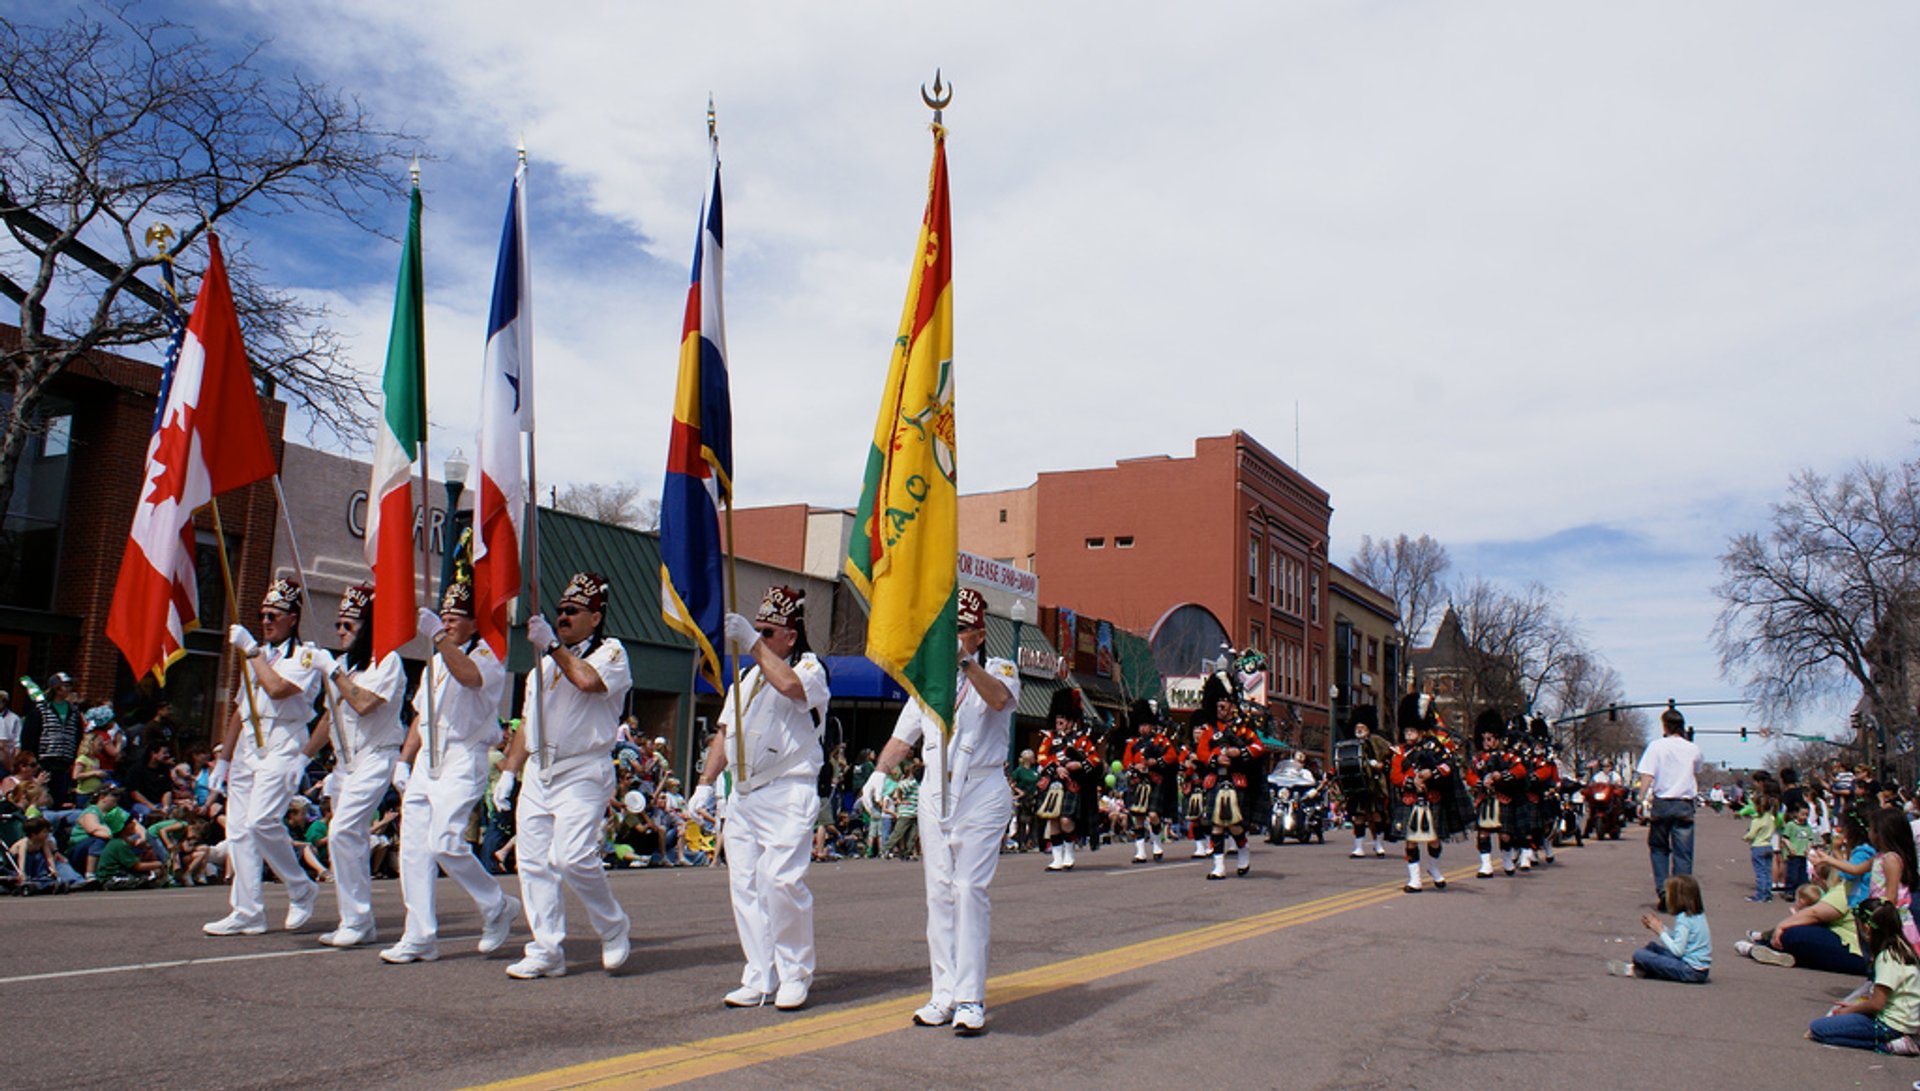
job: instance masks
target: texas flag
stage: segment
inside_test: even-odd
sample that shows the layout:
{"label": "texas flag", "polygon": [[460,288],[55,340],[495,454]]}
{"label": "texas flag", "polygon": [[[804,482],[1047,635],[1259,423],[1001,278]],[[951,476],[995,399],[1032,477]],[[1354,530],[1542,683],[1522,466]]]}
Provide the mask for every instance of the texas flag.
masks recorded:
{"label": "texas flag", "polygon": [[109,614],[106,633],[123,652],[136,678],[151,672],[164,681],[165,668],[184,653],[184,632],[198,622],[193,513],[221,494],[273,476],[277,468],[255,390],[217,238],[209,234],[210,258],[149,447],[137,506]]}
{"label": "texas flag", "polygon": [[473,566],[475,619],[481,635],[502,661],[508,652],[508,604],[519,595],[521,584],[520,534],[526,498],[521,467],[521,437],[533,429],[532,322],[525,229],[525,166],[519,168],[511,190],[497,264],[483,368],[477,466],[479,472]]}

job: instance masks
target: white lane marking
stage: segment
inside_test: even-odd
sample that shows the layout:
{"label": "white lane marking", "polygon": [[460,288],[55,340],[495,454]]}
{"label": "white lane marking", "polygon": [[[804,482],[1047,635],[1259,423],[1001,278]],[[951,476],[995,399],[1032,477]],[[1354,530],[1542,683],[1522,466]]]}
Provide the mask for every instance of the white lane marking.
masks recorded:
{"label": "white lane marking", "polygon": [[[203,957],[90,968],[13,976],[0,978],[0,985],[180,967],[207,965],[313,955],[344,953],[355,949],[370,953],[378,949],[368,945],[361,948],[335,948],[323,946],[310,949],[264,952],[238,955]],[[444,937],[451,940],[477,939],[476,935]]]}
{"label": "white lane marking", "polygon": [[1132,866],[1124,870],[1107,871],[1107,877],[1113,877],[1149,874],[1197,865],[1206,861],[1198,859],[1190,859],[1184,862],[1151,864],[1134,867]]}

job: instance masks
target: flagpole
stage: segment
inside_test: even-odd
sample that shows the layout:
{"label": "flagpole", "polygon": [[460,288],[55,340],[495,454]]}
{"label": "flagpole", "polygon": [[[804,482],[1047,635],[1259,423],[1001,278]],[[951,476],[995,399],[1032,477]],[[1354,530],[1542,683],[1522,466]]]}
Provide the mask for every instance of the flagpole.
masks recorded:
{"label": "flagpole", "polygon": [[[432,505],[429,475],[430,465],[427,430],[422,428],[418,452],[420,469],[419,477],[422,530],[420,541],[421,579],[431,601],[433,585],[431,574],[430,550],[432,533],[430,514]],[[438,779],[444,758],[444,737],[436,715],[435,681],[433,675],[434,650],[430,647],[426,656],[423,678],[426,695],[427,730],[425,737],[428,752],[429,778]],[[417,193],[420,187],[420,169],[417,154],[410,165],[410,177],[413,190]],[[425,360],[421,359],[420,390],[420,403],[424,420],[425,390]],[[455,512],[449,509],[444,526],[451,528]]]}
{"label": "flagpole", "polygon": [[[304,616],[312,617],[313,611],[305,568],[300,553],[280,474],[276,472],[272,478],[275,492],[296,570],[300,576],[298,583]],[[330,676],[322,676],[321,688],[326,707],[337,759],[351,764],[352,746],[344,743],[345,733],[339,722],[336,694]],[[371,616],[365,622],[371,624]]]}
{"label": "flagpole", "polygon": [[[222,579],[226,595],[230,625],[239,625],[234,583],[217,497],[208,502],[211,510]],[[258,750],[265,750],[264,733],[260,723],[254,688],[254,681],[249,664],[243,659],[239,666],[248,709],[248,715]],[[229,754],[225,758],[231,761],[235,755]]]}
{"label": "flagpole", "polygon": [[[541,612],[536,453],[535,430],[530,426],[525,433],[525,447],[528,475],[525,497],[529,571],[528,585],[532,601],[532,614]],[[545,677],[545,649],[534,649],[535,713],[529,746],[538,756],[542,784],[551,784],[552,764],[544,715]],[[521,206],[517,211],[522,243],[520,257],[522,263],[531,263],[523,243],[528,233],[524,213],[526,198],[524,180],[527,164],[526,148],[523,140],[516,149],[522,185],[517,196]],[[531,337],[530,298],[522,298],[520,321],[526,323],[526,339]],[[521,367],[529,366],[524,353],[521,359]]]}
{"label": "flagpole", "polygon": [[[736,773],[735,782],[739,794],[744,795],[750,792],[746,777],[746,749],[744,743],[745,728],[740,693],[741,674],[739,652],[728,657],[731,664],[731,690],[734,718],[734,751],[732,763]],[[735,542],[732,517],[731,480],[727,480],[725,505],[728,612],[738,614],[738,607]],[[717,114],[710,94],[707,115],[711,158],[715,175],[718,169]],[[701,224],[701,249],[704,253],[707,224]],[[703,294],[707,290],[704,284],[700,287]],[[722,654],[729,650],[723,647]]]}
{"label": "flagpole", "polygon": [[[954,721],[958,713],[957,688],[956,701],[948,713],[947,721],[943,726],[943,737],[941,746],[942,764],[941,807],[943,822],[951,818],[951,752],[956,731]],[[950,84],[943,86],[940,71],[936,68],[936,77],[930,94],[925,84],[921,89],[923,103],[933,111],[932,127],[937,150],[944,137],[943,111],[951,102],[954,90]],[[1018,660],[1017,646],[1014,651],[1014,659]]]}

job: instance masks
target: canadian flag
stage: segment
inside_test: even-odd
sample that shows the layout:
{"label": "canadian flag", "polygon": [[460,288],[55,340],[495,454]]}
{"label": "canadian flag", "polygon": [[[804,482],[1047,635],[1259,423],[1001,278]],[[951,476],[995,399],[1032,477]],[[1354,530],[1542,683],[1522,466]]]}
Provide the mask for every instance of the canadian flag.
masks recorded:
{"label": "canadian flag", "polygon": [[508,650],[508,606],[521,589],[521,527],[526,496],[521,457],[521,437],[533,429],[532,323],[525,227],[524,166],[516,174],[510,194],[496,270],[483,368],[477,466],[479,472],[473,566],[476,626],[496,656],[504,660]]}
{"label": "canadian flag", "polygon": [[149,447],[142,484],[108,619],[107,634],[123,652],[136,678],[153,673],[163,681],[166,667],[182,655],[185,630],[198,624],[193,513],[221,494],[270,477],[278,470],[255,390],[217,238],[209,234],[210,257]]}

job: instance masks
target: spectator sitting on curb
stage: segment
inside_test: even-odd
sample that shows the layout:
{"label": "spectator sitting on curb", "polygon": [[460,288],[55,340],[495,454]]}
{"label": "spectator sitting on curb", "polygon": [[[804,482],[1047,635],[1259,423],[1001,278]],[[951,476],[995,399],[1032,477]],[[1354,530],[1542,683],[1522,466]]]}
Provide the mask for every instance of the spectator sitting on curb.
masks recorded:
{"label": "spectator sitting on curb", "polygon": [[161,861],[143,857],[134,844],[139,828],[130,821],[122,825],[113,839],[100,851],[92,876],[107,890],[135,889],[146,886],[163,871]]}

